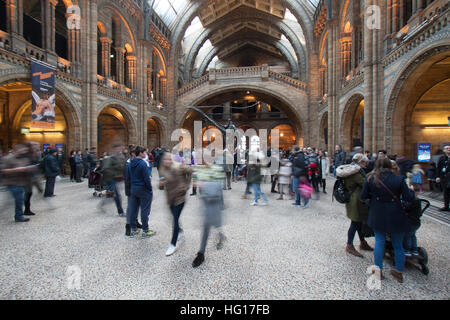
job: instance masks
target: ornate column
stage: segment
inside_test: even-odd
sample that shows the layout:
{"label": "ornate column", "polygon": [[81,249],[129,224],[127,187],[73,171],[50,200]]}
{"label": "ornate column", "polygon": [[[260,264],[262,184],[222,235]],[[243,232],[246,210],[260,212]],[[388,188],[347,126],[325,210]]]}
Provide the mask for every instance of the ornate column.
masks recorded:
{"label": "ornate column", "polygon": [[392,27],[392,33],[395,33],[399,31],[400,29],[401,24],[400,17],[400,0],[393,0]]}
{"label": "ornate column", "polygon": [[137,60],[136,56],[131,56],[127,55],[126,57],[128,69],[127,79],[126,83],[129,87],[130,88],[134,90],[136,89],[136,64]]}
{"label": "ornate column", "polygon": [[146,73],[146,81],[147,97],[147,101],[152,98],[152,69],[149,64],[148,66],[147,64]]}
{"label": "ornate column", "polygon": [[107,77],[108,79],[111,75],[111,57],[110,59],[111,53],[111,45],[113,41],[107,37],[102,37],[100,38],[101,44],[101,51],[102,49],[101,56],[101,69],[103,73],[103,76]]}
{"label": "ornate column", "polygon": [[167,105],[167,77],[165,76],[161,76],[160,79],[160,87],[161,85],[160,92],[160,102],[164,103],[163,104],[163,105]]}
{"label": "ornate column", "polygon": [[225,104],[224,102],[223,113],[223,120],[226,120],[231,119],[231,102],[226,102]]}
{"label": "ornate column", "polygon": [[[74,28],[67,30],[68,34],[68,58],[70,62],[71,60],[72,70],[73,70],[75,74],[79,74],[79,68],[81,61],[80,56],[81,58],[81,52],[80,29]],[[75,14],[73,13],[70,13],[66,14],[66,21],[68,21]]]}
{"label": "ornate column", "polygon": [[116,47],[115,49],[116,53],[116,77],[115,81],[120,84],[124,84],[124,59],[126,50],[125,49],[120,47]]}
{"label": "ornate column", "polygon": [[42,28],[43,48],[53,53],[55,52],[55,8],[59,0],[44,0],[44,5],[42,9]]}
{"label": "ornate column", "polygon": [[160,74],[157,73],[156,76],[155,86],[155,90],[154,95],[155,99],[158,103],[161,102],[160,89]]}
{"label": "ornate column", "polygon": [[18,23],[17,0],[7,0],[6,3],[7,25],[7,29],[8,33],[13,34],[18,33]]}

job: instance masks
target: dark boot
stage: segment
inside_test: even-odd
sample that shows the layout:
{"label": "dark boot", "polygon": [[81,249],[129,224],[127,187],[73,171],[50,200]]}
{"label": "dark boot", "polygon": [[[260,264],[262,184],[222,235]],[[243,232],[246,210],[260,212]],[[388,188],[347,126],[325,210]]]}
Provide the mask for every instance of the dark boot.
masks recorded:
{"label": "dark boot", "polygon": [[197,268],[198,267],[204,262],[205,258],[204,259],[204,254],[199,252],[196,257],[192,264],[193,268]]}
{"label": "dark boot", "polygon": [[370,247],[368,243],[364,240],[365,241],[361,241],[360,247],[359,245],[360,250],[371,251],[375,250],[371,247]]}
{"label": "dark boot", "polygon": [[138,222],[136,222],[136,227],[140,229],[142,229],[142,225]]}
{"label": "dark boot", "polygon": [[125,234],[126,236],[130,236],[131,234],[131,226],[128,224],[126,224],[126,230]]}
{"label": "dark boot", "polygon": [[347,245],[346,248],[346,252],[347,252],[355,256],[362,258],[365,257],[362,254],[357,251],[353,245]]}
{"label": "dark boot", "polygon": [[25,210],[24,215],[29,216],[35,216],[36,214],[29,210],[30,211],[26,211]]}
{"label": "dark boot", "polygon": [[403,283],[403,277],[402,273],[394,269],[393,268],[390,272],[390,273],[398,282]]}

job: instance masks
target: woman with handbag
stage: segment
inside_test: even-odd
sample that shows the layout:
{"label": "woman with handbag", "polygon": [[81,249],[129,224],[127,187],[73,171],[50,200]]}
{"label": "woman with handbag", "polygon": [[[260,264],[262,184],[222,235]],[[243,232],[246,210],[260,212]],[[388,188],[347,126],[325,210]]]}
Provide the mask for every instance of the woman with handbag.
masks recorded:
{"label": "woman with handbag", "polygon": [[347,216],[351,221],[351,222],[347,235],[347,241],[346,252],[358,257],[363,258],[364,256],[354,247],[353,242],[356,233],[357,231],[360,241],[360,250],[372,251],[373,250],[369,245],[365,239],[362,228],[368,217],[368,206],[360,199],[360,192],[365,180],[365,176],[364,169],[370,161],[368,159],[364,154],[358,153],[353,156],[351,164],[339,166],[336,171],[337,178],[343,178],[346,189],[351,193],[350,200],[346,205],[346,210]]}
{"label": "woman with handbag", "polygon": [[400,282],[403,282],[403,273],[405,262],[405,257],[403,245],[404,234],[410,230],[410,224],[406,213],[403,208],[400,198],[405,202],[412,202],[414,199],[414,192],[407,185],[403,177],[396,175],[392,172],[392,162],[388,159],[378,159],[375,164],[375,169],[369,174],[361,192],[361,198],[370,200],[368,225],[373,229],[375,236],[375,243],[374,256],[375,264],[381,271],[383,267],[383,262],[384,252],[387,234],[390,234],[391,241],[394,249],[395,259],[395,268],[390,271],[391,275]]}

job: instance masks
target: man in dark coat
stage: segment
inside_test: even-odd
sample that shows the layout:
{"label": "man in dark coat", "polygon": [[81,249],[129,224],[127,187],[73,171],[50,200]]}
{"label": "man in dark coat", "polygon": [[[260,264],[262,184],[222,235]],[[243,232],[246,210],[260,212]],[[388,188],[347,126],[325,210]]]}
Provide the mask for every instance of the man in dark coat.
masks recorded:
{"label": "man in dark coat", "polygon": [[344,151],[342,150],[342,146],[340,145],[336,145],[336,151],[333,157],[333,161],[334,177],[336,177],[336,170],[337,168],[345,163],[346,156]]}
{"label": "man in dark coat", "polygon": [[88,154],[89,156],[88,148],[87,148],[83,151],[82,155],[83,171],[83,178],[88,178],[89,171]]}
{"label": "man in dark coat", "polygon": [[53,197],[54,195],[54,190],[56,178],[59,172],[59,168],[58,163],[56,157],[57,151],[54,149],[50,149],[47,156],[45,157],[44,162],[44,171],[46,179],[46,183],[45,188],[44,197]]}
{"label": "man in dark coat", "polygon": [[57,156],[56,156],[58,164],[60,171],[60,176],[62,176],[62,178],[65,174],[64,166],[65,154],[62,148],[58,147],[60,148],[57,148]]}
{"label": "man in dark coat", "polygon": [[450,211],[450,146],[446,146],[444,149],[444,155],[440,158],[438,162],[437,173],[438,177],[436,180],[437,183],[441,183],[442,188],[444,193],[444,207],[439,210],[442,211],[446,211],[446,212]]}
{"label": "man in dark coat", "polygon": [[301,199],[300,194],[298,190],[300,179],[300,177],[305,176],[306,178],[307,174],[304,154],[302,151],[298,146],[294,146],[294,154],[292,162],[293,164],[293,187],[296,197],[296,202],[292,204],[296,206],[301,206]]}

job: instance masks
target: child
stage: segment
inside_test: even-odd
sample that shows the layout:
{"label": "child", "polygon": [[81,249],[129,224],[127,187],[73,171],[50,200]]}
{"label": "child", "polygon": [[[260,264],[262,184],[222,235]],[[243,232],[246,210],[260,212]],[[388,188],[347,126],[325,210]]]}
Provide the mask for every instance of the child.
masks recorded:
{"label": "child", "polygon": [[300,195],[304,202],[304,204],[302,207],[305,209],[309,207],[309,204],[313,190],[313,189],[311,186],[311,185],[306,177],[302,176],[300,179],[299,187],[298,187]]}
{"label": "child", "polygon": [[[283,196],[285,192],[290,193],[289,188],[290,182],[291,184],[292,168],[292,163],[287,159],[282,159],[280,163],[280,168],[278,174],[278,178],[280,197],[276,200],[283,200]],[[290,196],[290,197],[292,201],[292,196]]]}
{"label": "child", "polygon": [[413,209],[408,214],[408,219],[410,223],[410,230],[405,233],[404,241],[405,257],[413,257],[415,258],[419,256],[416,233],[420,227],[421,223],[420,219],[422,215],[422,209],[420,200],[416,198],[412,204]]}
{"label": "child", "polygon": [[419,188],[420,192],[423,192],[423,186],[422,188],[423,183],[422,174],[423,176],[424,172],[421,168],[419,164],[416,164],[413,166],[411,180],[412,185],[416,188],[417,187]]}

